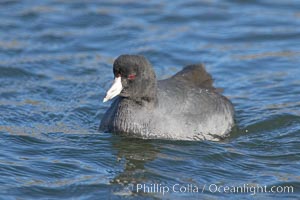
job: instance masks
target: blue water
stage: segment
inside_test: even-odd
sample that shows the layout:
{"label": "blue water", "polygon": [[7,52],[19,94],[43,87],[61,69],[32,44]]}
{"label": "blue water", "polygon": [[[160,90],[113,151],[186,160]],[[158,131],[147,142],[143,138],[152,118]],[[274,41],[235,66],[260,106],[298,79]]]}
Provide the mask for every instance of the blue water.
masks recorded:
{"label": "blue water", "polygon": [[[0,0],[0,199],[161,199],[299,199],[300,193],[300,2],[295,0],[239,0],[163,1],[155,0],[145,3],[141,1],[121,0],[106,1],[56,0],[34,1]],[[187,64],[203,62],[215,80],[215,85],[224,89],[224,95],[230,98],[235,107],[238,127],[226,141],[216,142],[204,141],[192,142],[131,139],[109,133],[101,133],[97,131],[101,119],[109,103],[103,104],[102,100],[113,79],[112,66],[114,58],[125,53],[145,55],[152,63],[159,79],[171,76]],[[292,186],[294,191],[264,192],[225,193],[222,188],[245,185],[249,188],[257,186],[275,187],[280,191],[286,186]],[[198,192],[170,191],[166,193],[137,190],[141,183],[147,186],[173,187],[190,185],[200,187]],[[220,192],[214,190],[214,184],[221,188]]]}

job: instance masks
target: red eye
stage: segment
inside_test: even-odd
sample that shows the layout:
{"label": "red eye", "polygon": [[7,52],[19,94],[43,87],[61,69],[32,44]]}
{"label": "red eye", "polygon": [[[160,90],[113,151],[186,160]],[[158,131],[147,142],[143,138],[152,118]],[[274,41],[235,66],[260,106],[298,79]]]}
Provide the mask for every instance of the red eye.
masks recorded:
{"label": "red eye", "polygon": [[131,74],[129,75],[128,76],[129,81],[130,80],[134,80],[136,76],[135,74]]}

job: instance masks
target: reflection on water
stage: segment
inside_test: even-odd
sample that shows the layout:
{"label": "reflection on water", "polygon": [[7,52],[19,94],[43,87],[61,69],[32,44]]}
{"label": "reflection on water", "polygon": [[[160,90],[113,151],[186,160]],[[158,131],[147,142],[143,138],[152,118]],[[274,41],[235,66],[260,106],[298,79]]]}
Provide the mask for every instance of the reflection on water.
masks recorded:
{"label": "reflection on water", "polygon": [[134,192],[133,186],[140,183],[148,182],[150,179],[146,178],[148,173],[146,169],[145,170],[145,165],[149,162],[155,160],[159,151],[157,148],[152,145],[150,141],[141,140],[137,139],[130,139],[122,138],[112,142],[113,149],[117,151],[117,160],[123,167],[122,171],[109,182],[115,185],[119,185],[119,187],[115,189],[114,194],[121,195],[130,195]]}
{"label": "reflection on water", "polygon": [[[0,0],[0,199],[26,198],[69,199],[127,198],[132,199],[149,198],[196,199],[239,199],[262,198],[297,199],[300,189],[299,169],[300,101],[299,58],[300,22],[299,13],[300,3],[296,1],[275,1],[271,0],[249,1],[192,0],[167,2],[154,0],[145,4],[135,1],[68,1],[62,0],[28,1]],[[234,102],[238,127],[231,133],[231,137],[219,143],[206,141],[190,142],[134,139],[97,131],[101,118],[109,105],[101,102],[113,78],[112,63],[117,56],[124,53],[143,54],[151,61],[158,78],[166,78],[180,70],[184,65],[203,62],[215,80],[216,87],[224,89],[224,94]],[[136,184],[186,185],[191,184],[202,186],[211,184],[226,185],[260,184],[268,187],[290,185],[294,187],[294,193],[284,193],[234,194],[212,193],[206,188],[203,193],[170,193],[166,196],[154,193],[136,193]]]}

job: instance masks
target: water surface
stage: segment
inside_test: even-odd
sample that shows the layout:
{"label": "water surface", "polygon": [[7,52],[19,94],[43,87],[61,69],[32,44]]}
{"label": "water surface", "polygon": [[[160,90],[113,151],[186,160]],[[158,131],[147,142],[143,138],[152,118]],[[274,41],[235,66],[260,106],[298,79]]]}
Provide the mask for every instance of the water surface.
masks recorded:
{"label": "water surface", "polygon": [[[223,1],[219,0],[183,1],[150,1],[146,4],[136,1],[100,1],[58,0],[34,1],[2,0],[0,4],[0,199],[138,199],[143,198],[196,199],[274,199],[298,199],[300,190],[300,2],[289,0]],[[102,99],[112,80],[112,62],[118,56],[125,53],[145,55],[152,63],[159,78],[169,77],[187,64],[203,62],[215,80],[215,85],[225,89],[223,93],[232,100],[236,110],[236,120],[239,127],[227,140],[220,142],[201,141],[193,142],[130,139],[109,133],[99,133],[97,129],[103,114],[110,104],[103,104]],[[295,192],[230,194],[209,191],[210,184],[221,186],[260,185],[269,187],[276,186],[293,186]],[[152,193],[136,192],[137,184],[173,186],[177,183],[181,186],[194,185],[200,188],[198,193],[186,192]]]}

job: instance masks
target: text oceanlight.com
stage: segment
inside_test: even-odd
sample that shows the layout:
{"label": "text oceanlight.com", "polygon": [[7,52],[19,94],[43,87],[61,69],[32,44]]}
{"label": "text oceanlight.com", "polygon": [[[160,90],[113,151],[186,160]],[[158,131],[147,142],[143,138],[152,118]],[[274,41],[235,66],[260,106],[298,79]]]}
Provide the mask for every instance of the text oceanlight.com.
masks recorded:
{"label": "text oceanlight.com", "polygon": [[216,193],[247,194],[254,195],[258,193],[294,193],[294,186],[271,186],[255,184],[244,184],[235,186],[233,185],[206,184],[201,186],[194,184],[175,184],[171,185],[157,184],[136,184],[131,187],[133,192],[142,193],[155,193],[164,195],[170,193],[202,193],[207,192],[212,193]]}

